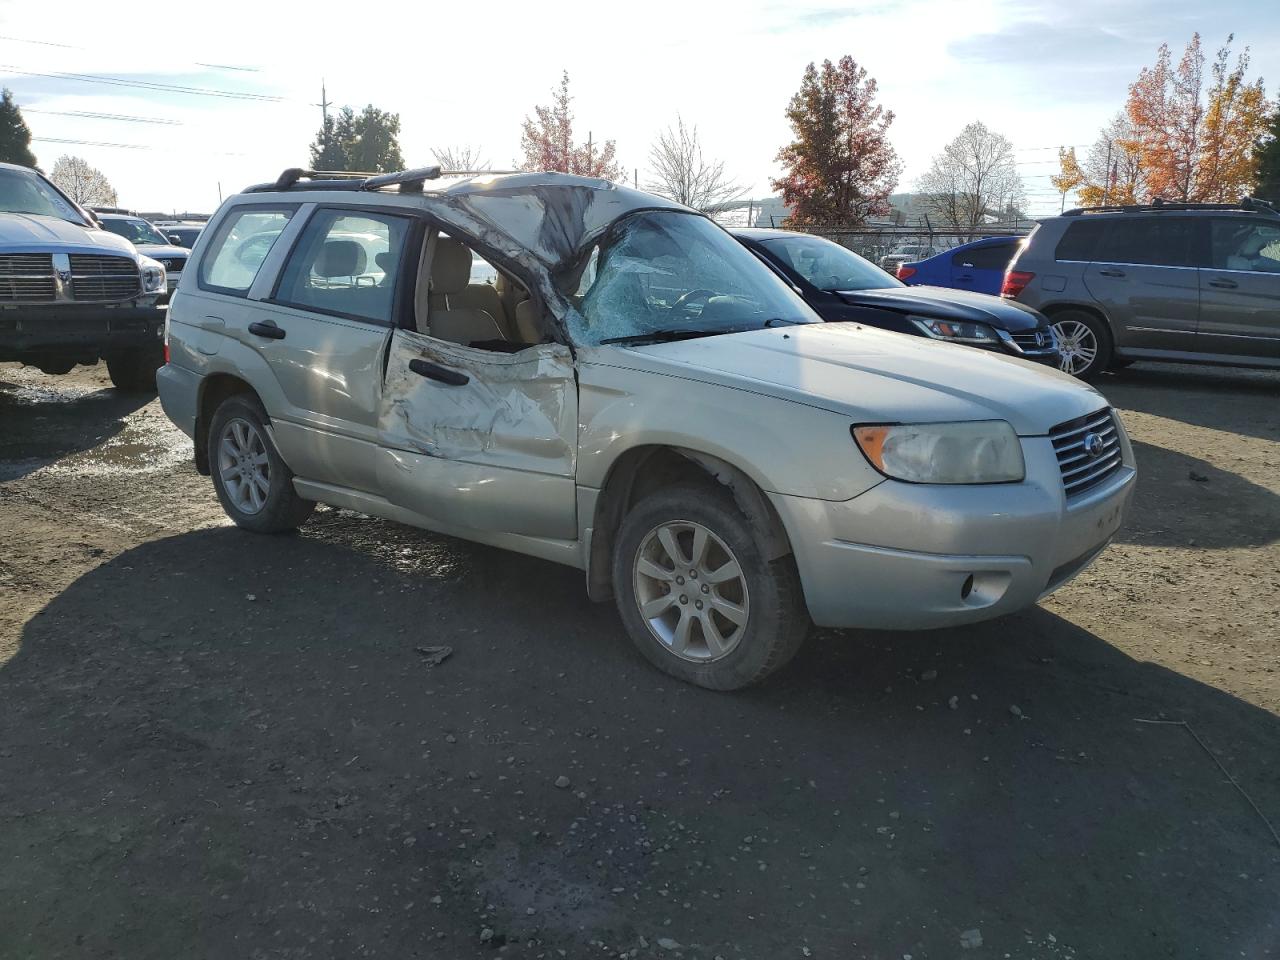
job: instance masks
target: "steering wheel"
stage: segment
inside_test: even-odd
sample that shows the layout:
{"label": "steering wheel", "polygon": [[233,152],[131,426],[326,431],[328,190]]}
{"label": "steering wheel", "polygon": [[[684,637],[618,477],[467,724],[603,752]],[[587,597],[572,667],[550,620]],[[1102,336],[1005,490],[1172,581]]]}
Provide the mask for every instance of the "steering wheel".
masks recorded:
{"label": "steering wheel", "polygon": [[708,289],[697,289],[688,292],[681,296],[669,309],[673,312],[683,312],[687,310],[691,302],[697,300],[707,301],[712,297],[717,296],[716,292]]}

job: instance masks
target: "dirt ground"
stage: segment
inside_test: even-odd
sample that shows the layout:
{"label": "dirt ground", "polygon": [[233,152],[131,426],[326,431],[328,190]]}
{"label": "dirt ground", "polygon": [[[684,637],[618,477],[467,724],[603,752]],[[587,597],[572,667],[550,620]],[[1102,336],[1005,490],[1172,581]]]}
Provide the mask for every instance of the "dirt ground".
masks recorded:
{"label": "dirt ground", "polygon": [[[1280,958],[1280,846],[1249,801],[1280,828],[1280,375],[1141,364],[1101,384],[1132,432],[1142,473],[1133,512],[1114,546],[1087,572],[1040,607],[984,626],[925,634],[819,633],[781,674],[757,689],[725,696],[684,686],[655,673],[630,647],[611,608],[588,602],[579,572],[339,511],[321,510],[298,536],[259,537],[231,528],[157,403],[116,395],[99,369],[56,378],[4,364],[0,381],[0,957],[243,958],[695,957],[700,958]],[[450,644],[453,657],[432,667],[414,647]]]}

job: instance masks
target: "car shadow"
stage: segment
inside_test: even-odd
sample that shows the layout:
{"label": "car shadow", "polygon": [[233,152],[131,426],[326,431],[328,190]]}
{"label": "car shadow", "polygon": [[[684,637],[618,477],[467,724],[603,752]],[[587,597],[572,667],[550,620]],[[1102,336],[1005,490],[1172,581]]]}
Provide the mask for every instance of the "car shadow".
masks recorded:
{"label": "car shadow", "polygon": [[1266,439],[1280,441],[1280,420],[1275,413],[1280,397],[1280,371],[1255,370],[1191,365],[1138,363],[1131,367],[1109,373],[1094,384],[1114,406],[1175,420],[1191,425]]}
{"label": "car shadow", "polygon": [[120,555],[72,583],[25,625],[17,655],[0,669],[0,888],[0,955],[180,956],[199,943],[201,956],[484,956],[595,955],[675,940],[692,956],[951,956],[977,930],[992,956],[1260,956],[1280,939],[1275,893],[1280,867],[1263,823],[1185,728],[1134,720],[1185,720],[1263,810],[1280,811],[1280,719],[1211,687],[1123,654],[1076,625],[1038,608],[985,625],[925,634],[821,632],[770,682],[735,694],[712,694],[655,673],[628,644],[611,607],[585,601],[581,572],[339,511],[322,512],[296,536],[262,537],[223,527],[151,542]]}
{"label": "car shadow", "polygon": [[1280,541],[1280,495],[1232,472],[1218,468],[1204,460],[1158,446],[1131,440],[1138,466],[1138,482],[1124,524],[1115,539],[1119,542],[1151,546],[1172,546],[1205,549],[1264,546]]}
{"label": "car shadow", "polygon": [[17,479],[69,455],[96,447],[124,430],[126,418],[149,402],[154,396],[123,393],[114,389],[85,390],[77,385],[50,378],[41,383],[22,383],[0,379],[0,482]]}

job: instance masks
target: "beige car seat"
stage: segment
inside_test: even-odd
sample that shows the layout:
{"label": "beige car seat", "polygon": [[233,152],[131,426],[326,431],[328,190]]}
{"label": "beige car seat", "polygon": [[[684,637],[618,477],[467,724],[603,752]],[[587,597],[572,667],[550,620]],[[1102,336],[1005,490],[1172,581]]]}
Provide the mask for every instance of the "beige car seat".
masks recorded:
{"label": "beige car seat", "polygon": [[427,332],[434,337],[462,344],[507,338],[493,314],[486,309],[470,305],[467,301],[472,259],[471,252],[464,244],[451,238],[439,237],[435,240],[431,263],[428,328]]}

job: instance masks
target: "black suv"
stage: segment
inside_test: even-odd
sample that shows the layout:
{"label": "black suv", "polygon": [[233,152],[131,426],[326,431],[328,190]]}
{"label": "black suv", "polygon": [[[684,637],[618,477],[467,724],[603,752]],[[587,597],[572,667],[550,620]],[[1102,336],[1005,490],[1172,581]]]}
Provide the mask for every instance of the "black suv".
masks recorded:
{"label": "black suv", "polygon": [[1141,206],[1114,206],[1078,209],[1045,220],[1030,236],[1006,272],[1002,295],[1042,311],[1053,321],[1066,372],[1086,378],[1136,360],[1180,361],[1280,368],[1280,213],[1264,202],[1247,198],[1236,205],[1155,203]]}
{"label": "black suv", "polygon": [[779,229],[733,229],[729,232],[792,285],[822,319],[829,322],[852,321],[907,334],[986,349],[1049,365],[1060,364],[1049,322],[1036,311],[992,296],[947,288],[906,285],[848,249],[822,237]]}

